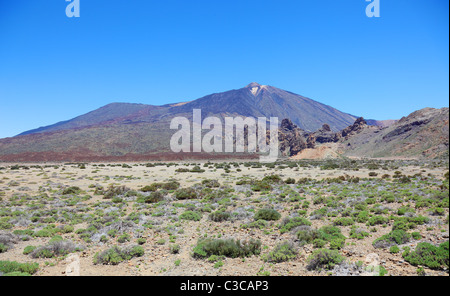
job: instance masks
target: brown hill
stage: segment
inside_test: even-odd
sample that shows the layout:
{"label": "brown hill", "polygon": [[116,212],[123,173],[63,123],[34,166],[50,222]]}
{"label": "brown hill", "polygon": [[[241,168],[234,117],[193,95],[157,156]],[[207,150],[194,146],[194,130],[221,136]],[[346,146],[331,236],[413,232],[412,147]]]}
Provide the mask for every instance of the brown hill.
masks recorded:
{"label": "brown hill", "polygon": [[431,158],[448,157],[449,143],[449,108],[436,109],[430,108],[426,108],[415,112],[386,128],[380,128],[372,126],[366,126],[357,134],[342,141],[340,146],[345,156],[368,157],[394,157],[398,156],[405,157],[422,157]]}

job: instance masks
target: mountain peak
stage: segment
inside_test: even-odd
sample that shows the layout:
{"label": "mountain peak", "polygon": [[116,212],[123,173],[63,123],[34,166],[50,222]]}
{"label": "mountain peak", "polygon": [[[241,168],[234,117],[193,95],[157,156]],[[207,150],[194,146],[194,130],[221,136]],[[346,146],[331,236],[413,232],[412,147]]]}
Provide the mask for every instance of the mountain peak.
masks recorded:
{"label": "mountain peak", "polygon": [[250,84],[245,87],[247,88],[251,88],[249,89],[256,87],[261,87],[261,85],[260,84],[256,82],[254,82],[250,83]]}
{"label": "mountain peak", "polygon": [[253,82],[246,87],[246,88],[250,90],[254,96],[257,96],[262,89],[266,89],[268,87],[265,85],[260,85],[259,83]]}

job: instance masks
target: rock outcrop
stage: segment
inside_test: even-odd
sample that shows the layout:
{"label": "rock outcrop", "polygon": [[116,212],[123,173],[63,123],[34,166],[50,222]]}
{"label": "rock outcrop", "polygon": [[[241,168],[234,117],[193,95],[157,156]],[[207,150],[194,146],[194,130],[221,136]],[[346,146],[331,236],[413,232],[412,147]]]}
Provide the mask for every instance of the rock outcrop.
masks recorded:
{"label": "rock outcrop", "polygon": [[290,119],[284,119],[281,124],[279,132],[280,152],[285,156],[294,156],[306,149],[316,149],[320,144],[335,143],[348,139],[362,131],[368,126],[364,118],[358,118],[354,124],[337,133],[333,132],[331,128],[328,124],[324,124],[320,129],[315,132],[311,133],[305,131],[296,126]]}
{"label": "rock outcrop", "polygon": [[296,126],[290,119],[283,119],[279,131],[279,147],[282,155],[287,156],[291,156],[297,154],[308,147],[308,142],[310,139],[310,134]]}

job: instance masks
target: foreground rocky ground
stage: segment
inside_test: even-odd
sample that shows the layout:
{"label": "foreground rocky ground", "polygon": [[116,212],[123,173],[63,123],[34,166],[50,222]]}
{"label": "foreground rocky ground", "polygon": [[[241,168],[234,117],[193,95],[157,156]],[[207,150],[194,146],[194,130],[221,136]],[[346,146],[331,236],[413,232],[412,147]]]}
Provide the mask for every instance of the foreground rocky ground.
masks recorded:
{"label": "foreground rocky ground", "polygon": [[264,165],[254,162],[201,163],[53,164],[0,164],[0,273],[7,275],[39,275],[44,276],[79,275],[269,275],[273,276],[332,275],[373,275],[410,276],[417,275],[448,276],[449,194],[448,161],[359,160],[308,161],[303,160]]}

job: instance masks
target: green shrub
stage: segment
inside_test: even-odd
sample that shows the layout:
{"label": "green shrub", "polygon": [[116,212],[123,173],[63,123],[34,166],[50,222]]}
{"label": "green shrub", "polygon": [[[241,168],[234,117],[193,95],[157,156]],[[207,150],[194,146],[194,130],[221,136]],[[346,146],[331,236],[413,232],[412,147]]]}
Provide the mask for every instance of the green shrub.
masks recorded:
{"label": "green shrub", "polygon": [[400,248],[396,245],[395,245],[391,247],[390,248],[390,253],[395,254],[399,253],[400,252]]}
{"label": "green shrub", "polygon": [[40,230],[34,233],[34,236],[37,237],[51,237],[54,233],[54,231],[47,229],[43,229],[41,230]]}
{"label": "green shrub", "polygon": [[156,192],[160,187],[161,189],[162,184],[160,183],[153,183],[153,184],[145,186],[139,190],[143,191],[141,192]]}
{"label": "green shrub", "polygon": [[146,243],[146,239],[144,238],[139,238],[135,241],[139,244],[137,245],[144,245]]}
{"label": "green shrub", "polygon": [[276,175],[269,175],[271,176],[267,176],[262,179],[262,182],[265,182],[269,184],[283,184],[284,182],[280,176]]}
{"label": "green shrub", "polygon": [[297,257],[298,253],[293,243],[289,242],[284,242],[282,243],[277,245],[274,249],[274,250],[269,253],[264,257],[264,261],[269,262],[278,263],[287,261],[295,259]]}
{"label": "green shrub", "polygon": [[333,269],[336,265],[340,264],[344,261],[344,257],[340,255],[338,251],[334,250],[324,249],[320,249],[313,252],[307,260],[307,269],[311,271],[311,270],[324,269],[329,270]]}
{"label": "green shrub", "polygon": [[209,219],[215,222],[219,222],[226,221],[230,220],[231,216],[232,215],[228,212],[222,211],[216,211],[218,212],[214,212],[209,215]]}
{"label": "green shrub", "polygon": [[405,244],[405,243],[409,242],[411,235],[407,233],[403,230],[394,230],[389,233],[377,239],[373,242],[373,246],[376,248],[386,248],[395,245]]}
{"label": "green shrub", "polygon": [[398,209],[397,214],[401,216],[405,215],[407,213],[415,213],[415,210],[412,208],[403,206]]}
{"label": "green shrub", "polygon": [[312,243],[315,240],[319,237],[319,232],[315,229],[314,229],[309,226],[300,226],[297,231],[296,234],[297,238],[299,241],[300,246]]}
{"label": "green shrub", "polygon": [[359,223],[365,223],[370,219],[370,215],[368,211],[362,211],[358,213],[356,217],[356,221]]}
{"label": "green shrub", "polygon": [[254,217],[255,221],[259,220],[274,221],[278,220],[281,218],[281,214],[276,211],[277,210],[271,209],[260,209],[255,215]]}
{"label": "green shrub", "polygon": [[438,246],[435,246],[429,243],[419,243],[414,251],[404,256],[405,260],[411,264],[415,266],[421,265],[426,266],[431,269],[439,270],[444,269],[448,269],[449,265],[449,243],[448,241]]}
{"label": "green shrub", "polygon": [[33,258],[51,258],[56,257],[63,256],[81,249],[75,245],[72,241],[64,240],[57,237],[49,242],[47,245],[38,247],[33,251],[29,254]]}
{"label": "green shrub", "polygon": [[389,222],[389,219],[385,217],[381,216],[374,216],[370,218],[369,219],[367,223],[368,226],[372,226],[386,224]]}
{"label": "green shrub", "polygon": [[253,255],[259,255],[261,251],[261,242],[253,240],[242,242],[240,240],[228,239],[206,239],[198,242],[197,246],[193,249],[193,257],[202,259],[210,257],[212,255],[223,256],[232,258],[245,257],[249,257]]}
{"label": "green shrub", "polygon": [[296,180],[292,178],[288,178],[285,182],[287,184],[295,184],[296,182]]}
{"label": "green shrub", "polygon": [[337,238],[330,241],[330,249],[333,250],[339,250],[343,248],[345,244],[345,239],[339,238]]}
{"label": "green shrub", "polygon": [[341,217],[333,221],[333,224],[337,226],[350,226],[354,224],[355,222],[354,223],[353,219],[345,217]]}
{"label": "green shrub", "polygon": [[118,232],[118,230],[116,229],[112,229],[108,231],[107,234],[111,237],[113,238],[117,236]]}
{"label": "green shrub", "polygon": [[422,235],[418,232],[414,232],[411,234],[413,239],[418,240],[422,239]]}
{"label": "green shrub", "polygon": [[8,273],[2,275],[4,276],[31,276],[30,274],[22,272],[16,271],[12,272]]}
{"label": "green shrub", "polygon": [[111,199],[119,195],[123,195],[129,191],[131,190],[125,186],[114,186],[112,185],[108,187],[108,188],[104,193],[104,199]]}
{"label": "green shrub", "polygon": [[63,190],[62,195],[77,194],[78,194],[82,191],[81,190],[79,187],[73,186],[75,187],[70,187]]}
{"label": "green shrub", "polygon": [[208,188],[218,188],[220,187],[220,183],[216,180],[203,180],[202,183],[202,185]]}
{"label": "green shrub", "polygon": [[140,197],[138,198],[137,202],[146,203],[148,204],[152,203],[156,203],[160,202],[164,200],[164,195],[162,192],[156,191],[158,192],[151,192],[148,196]]}
{"label": "green shrub", "polygon": [[341,233],[341,229],[337,227],[329,225],[330,226],[324,226],[322,227],[318,230],[319,234],[319,238],[325,241],[331,242],[333,240],[344,240],[347,238]]}
{"label": "green shrub", "polygon": [[137,246],[122,248],[117,247],[119,246],[115,246],[111,248],[100,253],[96,253],[94,257],[93,262],[96,266],[97,264],[110,265],[115,265],[119,264],[124,261],[130,260],[135,257],[142,257],[144,254],[144,250],[141,246]]}
{"label": "green shrub", "polygon": [[198,166],[194,166],[194,168],[193,168],[188,172],[198,173],[202,173],[206,171],[202,169]]}
{"label": "green shrub", "polygon": [[37,263],[19,263],[15,261],[0,261],[0,272],[1,272],[5,274],[16,272],[24,273],[29,274],[31,275],[36,273],[37,272],[39,268],[39,264]]}
{"label": "green shrub", "polygon": [[33,252],[36,248],[36,246],[27,246],[26,248],[25,246],[23,253],[24,255],[28,255]]}
{"label": "green shrub", "polygon": [[261,181],[255,181],[252,185],[251,187],[252,191],[259,192],[269,191],[273,190],[273,188],[269,183]]}
{"label": "green shrub", "polygon": [[350,238],[354,238],[360,240],[361,240],[369,236],[370,236],[370,234],[362,229],[355,226],[351,228],[350,234]]}
{"label": "green shrub", "polygon": [[257,220],[259,221],[254,221],[248,224],[245,224],[240,227],[244,229],[253,228],[258,228],[262,230],[268,226],[268,222],[264,220]]}
{"label": "green shrub", "polygon": [[65,225],[57,230],[59,231],[57,232],[65,234],[67,233],[70,233],[74,231],[74,227],[70,225]]}
{"label": "green shrub", "polygon": [[186,211],[180,215],[180,219],[184,220],[195,221],[200,221],[202,218],[201,214],[197,212],[191,211]]}
{"label": "green shrub", "polygon": [[302,217],[294,217],[292,218],[285,218],[280,225],[280,231],[281,233],[285,233],[290,231],[295,228],[301,226],[311,226],[311,222],[308,220]]}
{"label": "green shrub", "polygon": [[328,242],[322,239],[315,239],[313,242],[313,247],[317,249],[323,248]]}
{"label": "green shrub", "polygon": [[195,190],[192,188],[184,188],[176,191],[174,195],[179,200],[195,199],[197,198],[197,194]]}
{"label": "green shrub", "polygon": [[176,190],[180,187],[180,183],[179,183],[175,181],[169,181],[171,182],[163,183],[155,183],[146,186],[141,189],[142,192],[155,192],[159,189],[162,189],[170,191],[171,190]]}
{"label": "green shrub", "polygon": [[170,248],[170,253],[173,254],[178,254],[180,250],[180,246],[177,244],[173,244],[175,245],[171,245]]}
{"label": "green shrub", "polygon": [[122,234],[120,237],[119,235],[118,242],[121,243],[129,242],[131,237],[130,236],[129,234],[125,233],[126,234]]}

